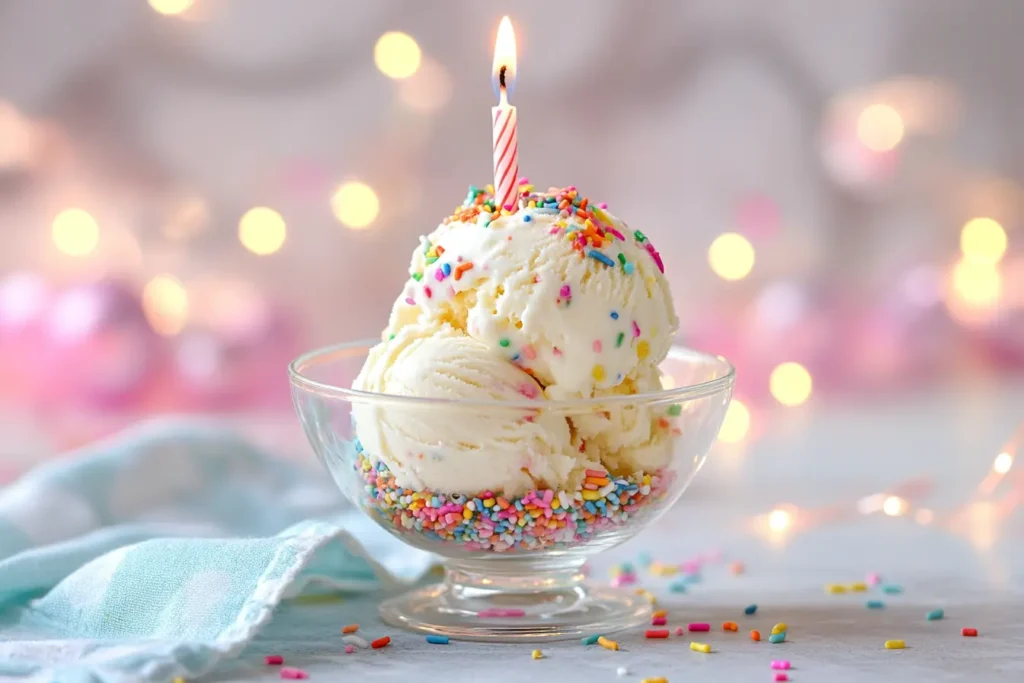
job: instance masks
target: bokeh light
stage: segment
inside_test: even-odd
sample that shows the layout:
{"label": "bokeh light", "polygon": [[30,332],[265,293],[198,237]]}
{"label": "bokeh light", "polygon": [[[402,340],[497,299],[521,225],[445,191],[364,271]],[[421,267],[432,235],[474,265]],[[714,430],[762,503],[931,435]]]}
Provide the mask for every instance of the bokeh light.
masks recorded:
{"label": "bokeh light", "polygon": [[876,152],[886,152],[895,148],[903,140],[905,129],[901,115],[893,107],[883,104],[875,104],[867,107],[859,114],[857,121],[857,132],[858,138],[865,147]]}
{"label": "bokeh light", "polygon": [[775,367],[771,373],[769,381],[769,386],[772,396],[780,403],[787,406],[796,406],[806,402],[813,392],[813,381],[810,372],[801,364],[794,362],[784,362]]}
{"label": "bokeh light", "polygon": [[995,219],[984,217],[970,219],[962,228],[960,240],[960,244],[964,259],[976,263],[991,265],[999,263],[1006,252],[1008,244],[1007,233]]}
{"label": "bokeh light", "polygon": [[63,253],[72,256],[86,256],[95,250],[99,241],[99,226],[95,219],[85,210],[78,208],[71,208],[60,212],[54,219],[52,223],[52,239],[57,249]]}
{"label": "bokeh light", "polygon": [[1009,452],[1001,452],[996,456],[992,467],[994,472],[1003,475],[1008,473],[1012,467],[1014,458]]}
{"label": "bokeh light", "polygon": [[356,230],[368,228],[378,216],[380,206],[378,197],[371,187],[361,182],[349,182],[341,186],[333,195],[331,201],[333,213],[343,225]]}
{"label": "bokeh light", "polygon": [[435,112],[443,107],[450,101],[453,89],[452,79],[447,70],[440,64],[433,60],[425,58],[416,74],[411,77],[401,81],[398,86],[398,97],[404,104],[410,108],[423,113]]}
{"label": "bokeh light", "polygon": [[737,399],[733,399],[727,409],[723,423],[718,436],[719,440],[726,443],[736,443],[744,439],[749,431],[751,419],[749,410],[742,402]]}
{"label": "bokeh light", "polygon": [[961,260],[953,267],[951,287],[952,298],[948,303],[951,312],[959,319],[970,317],[970,309],[990,309],[998,303],[1002,290],[1002,278],[998,269],[989,264]]}
{"label": "bokeh light", "polygon": [[169,275],[158,275],[148,282],[143,289],[142,296],[142,305],[144,313],[152,329],[159,334],[166,336],[172,336],[178,334],[183,328],[188,316],[189,305],[187,292],[182,284],[176,279]]}
{"label": "bokeh light", "polygon": [[907,503],[901,498],[897,496],[888,496],[885,500],[882,506],[882,511],[889,516],[899,516],[905,513],[907,509]]}
{"label": "bokeh light", "polygon": [[246,212],[239,221],[238,234],[239,240],[246,249],[257,255],[268,255],[277,252],[285,242],[287,229],[283,217],[276,211],[267,207],[256,207]]}
{"label": "bokeh light", "polygon": [[188,10],[194,4],[195,0],[148,0],[148,3],[153,10],[162,15],[176,15]]}
{"label": "bokeh light", "polygon": [[383,34],[377,41],[374,48],[374,60],[377,67],[383,74],[394,79],[405,79],[416,73],[420,66],[422,58],[422,52],[416,41],[407,34],[395,31]]}
{"label": "bokeh light", "polygon": [[753,245],[743,236],[737,233],[726,233],[717,237],[712,243],[708,251],[708,262],[712,270],[721,278],[732,281],[745,278],[751,271],[755,262],[755,251]]}
{"label": "bokeh light", "polygon": [[776,508],[769,514],[768,521],[769,528],[773,531],[778,532],[784,531],[789,528],[792,523],[792,517],[791,513],[784,509],[780,508]]}

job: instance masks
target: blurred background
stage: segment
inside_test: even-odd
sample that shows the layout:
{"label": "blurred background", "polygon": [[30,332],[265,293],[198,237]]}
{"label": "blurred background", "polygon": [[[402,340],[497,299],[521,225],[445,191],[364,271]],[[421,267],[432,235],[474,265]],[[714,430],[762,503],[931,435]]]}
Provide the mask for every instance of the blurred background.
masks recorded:
{"label": "blurred background", "polygon": [[[963,471],[993,489],[1014,463],[1013,427],[1024,415],[1024,153],[1023,4],[1017,0],[774,0],[426,2],[391,0],[0,0],[0,481],[47,457],[155,413],[216,413],[308,458],[289,404],[285,366],[303,348],[379,334],[416,242],[461,200],[468,185],[490,182],[490,70],[495,29],[503,13],[515,22],[519,52],[520,170],[539,187],[572,185],[655,237],[668,266],[685,343],[728,356],[740,370],[737,395],[722,433],[722,447],[740,453],[764,440],[793,444],[814,428],[863,434],[927,401],[954,395],[991,419],[974,426]],[[905,514],[917,487],[864,501],[868,511]],[[781,507],[765,519],[784,528],[793,518]],[[924,430],[940,413],[914,408]],[[922,451],[905,470],[910,476],[928,456]]]}

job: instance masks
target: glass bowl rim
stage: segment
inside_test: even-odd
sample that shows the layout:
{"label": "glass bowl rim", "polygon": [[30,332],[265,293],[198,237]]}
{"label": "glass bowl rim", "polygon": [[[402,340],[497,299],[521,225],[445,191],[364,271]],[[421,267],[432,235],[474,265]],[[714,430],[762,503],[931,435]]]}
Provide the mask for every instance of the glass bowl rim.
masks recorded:
{"label": "glass bowl rim", "polygon": [[687,355],[724,364],[726,371],[722,376],[704,382],[651,392],[576,399],[557,399],[540,401],[523,398],[509,401],[424,397],[388,394],[358,390],[315,380],[303,374],[300,369],[318,357],[361,348],[370,349],[381,341],[372,339],[347,342],[316,348],[302,354],[288,365],[290,383],[295,388],[325,397],[346,400],[352,402],[425,407],[429,406],[454,408],[570,410],[620,404],[686,402],[714,395],[730,389],[735,381],[735,366],[722,356],[699,351],[680,345],[672,345],[667,357],[679,359]]}

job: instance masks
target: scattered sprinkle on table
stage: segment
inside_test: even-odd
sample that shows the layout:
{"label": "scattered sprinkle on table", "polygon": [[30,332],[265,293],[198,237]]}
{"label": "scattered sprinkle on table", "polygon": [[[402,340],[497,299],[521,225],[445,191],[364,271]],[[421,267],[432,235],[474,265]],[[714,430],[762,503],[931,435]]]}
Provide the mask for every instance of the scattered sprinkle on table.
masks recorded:
{"label": "scattered sprinkle on table", "polygon": [[287,667],[281,669],[279,674],[281,679],[289,679],[293,680],[306,679],[309,677],[307,672],[301,669]]}
{"label": "scattered sprinkle on table", "polygon": [[426,642],[432,644],[449,644],[449,637],[442,635],[426,635]]}
{"label": "scattered sprinkle on table", "polygon": [[758,605],[752,604],[744,608],[744,615],[753,615],[756,613]]}
{"label": "scattered sprinkle on table", "polygon": [[370,646],[374,649],[380,649],[385,647],[389,645],[391,641],[390,636],[384,636],[379,638],[372,641]]}
{"label": "scattered sprinkle on table", "polygon": [[940,620],[944,618],[944,609],[936,609],[931,611],[926,614],[927,621]]}
{"label": "scattered sprinkle on table", "polygon": [[750,633],[750,637],[752,641],[760,641],[761,639],[761,635],[759,631],[757,630],[751,630]]}
{"label": "scattered sprinkle on table", "polygon": [[651,625],[656,626],[663,626],[667,624],[667,620],[666,617],[653,617],[651,620]]}
{"label": "scattered sprinkle on table", "polygon": [[355,652],[355,646],[351,644],[347,644],[349,645],[346,645],[344,650],[346,654],[351,654]]}
{"label": "scattered sprinkle on table", "polygon": [[265,658],[265,664],[269,666],[278,666],[283,664],[284,660],[283,656],[279,655],[267,655]]}
{"label": "scattered sprinkle on table", "polygon": [[783,672],[774,673],[773,680],[777,682],[784,682],[789,680],[788,675]]}
{"label": "scattered sprinkle on table", "polygon": [[844,594],[846,591],[846,587],[841,584],[826,584],[826,591],[831,594]]}
{"label": "scattered sprinkle on table", "polygon": [[348,636],[343,636],[342,641],[346,643],[352,644],[360,648],[365,649],[369,647],[369,643],[364,639],[358,636],[352,635],[346,635]]}
{"label": "scattered sprinkle on table", "polygon": [[685,632],[683,627],[680,626],[675,628],[675,635],[678,636],[682,636]]}
{"label": "scattered sprinkle on table", "polygon": [[690,650],[707,654],[711,652],[711,647],[709,644],[696,642],[690,642]]}
{"label": "scattered sprinkle on table", "polygon": [[186,683],[185,679],[181,677],[174,677],[176,678],[172,679],[172,683]]}
{"label": "scattered sprinkle on table", "polygon": [[629,674],[629,671],[627,667],[618,667],[616,671],[617,676],[622,677],[623,677]]}
{"label": "scattered sprinkle on table", "polygon": [[791,668],[791,662],[788,660],[771,660],[771,668],[774,670],[787,670]]}
{"label": "scattered sprinkle on table", "polygon": [[646,629],[645,632],[645,638],[652,639],[661,639],[668,638],[670,634],[669,629]]}
{"label": "scattered sprinkle on table", "polygon": [[884,646],[887,649],[906,649],[905,641],[901,640],[886,640]]}
{"label": "scattered sprinkle on table", "polygon": [[976,628],[964,627],[961,631],[962,636],[967,637],[978,637],[978,632]]}
{"label": "scattered sprinkle on table", "polygon": [[730,572],[734,575],[739,575],[743,574],[745,570],[745,565],[741,562],[734,562],[730,564]]}
{"label": "scattered sprinkle on table", "polygon": [[653,612],[652,617],[653,618],[666,618],[667,616],[667,611],[665,610],[658,610]]}
{"label": "scattered sprinkle on table", "polygon": [[786,631],[781,633],[771,634],[769,637],[769,643],[777,644],[785,642],[786,636]]}
{"label": "scattered sprinkle on table", "polygon": [[608,639],[603,636],[598,636],[597,643],[602,647],[609,650],[618,650],[619,646],[618,642]]}
{"label": "scattered sprinkle on table", "polygon": [[856,592],[864,592],[868,590],[868,585],[863,582],[855,582],[849,586],[851,591]]}
{"label": "scattered sprinkle on table", "polygon": [[701,632],[710,631],[710,623],[689,623],[687,629],[691,632]]}
{"label": "scattered sprinkle on table", "polygon": [[531,652],[532,659],[537,660],[542,658],[543,654],[541,650],[536,649]]}
{"label": "scattered sprinkle on table", "polygon": [[359,628],[359,624],[350,624],[342,627],[342,634],[349,634],[356,633]]}
{"label": "scattered sprinkle on table", "polygon": [[581,643],[586,646],[596,644],[602,636],[599,634],[594,634],[581,639]]}
{"label": "scattered sprinkle on table", "polygon": [[641,680],[641,683],[668,683],[668,679],[664,677],[652,677],[650,678],[645,678]]}
{"label": "scattered sprinkle on table", "polygon": [[885,607],[884,601],[876,600],[870,600],[865,603],[865,606],[869,609],[881,609]]}
{"label": "scattered sprinkle on table", "polygon": [[893,584],[888,584],[882,587],[882,591],[887,594],[899,594],[903,592],[903,590],[901,586]]}
{"label": "scattered sprinkle on table", "polygon": [[683,593],[687,592],[687,586],[685,581],[681,580],[672,583],[669,587],[670,592],[677,593]]}
{"label": "scattered sprinkle on table", "polygon": [[771,629],[771,634],[776,634],[783,633],[788,631],[788,625],[784,622],[779,622],[773,626],[772,631]]}
{"label": "scattered sprinkle on table", "polygon": [[727,621],[723,623],[722,627],[724,631],[734,632],[738,632],[738,623],[730,621]]}
{"label": "scattered sprinkle on table", "polygon": [[880,575],[876,572],[869,572],[866,576],[866,582],[870,585],[878,585],[882,580]]}

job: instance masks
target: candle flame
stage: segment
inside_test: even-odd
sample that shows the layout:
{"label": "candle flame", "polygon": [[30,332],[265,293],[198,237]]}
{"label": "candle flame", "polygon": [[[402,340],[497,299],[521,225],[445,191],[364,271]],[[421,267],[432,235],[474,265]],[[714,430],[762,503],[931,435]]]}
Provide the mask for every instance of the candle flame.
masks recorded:
{"label": "candle flame", "polygon": [[[511,93],[514,89],[516,74],[516,64],[517,60],[515,36],[511,21],[508,16],[504,16],[500,22],[495,43],[494,58],[492,70],[492,80],[496,95],[504,102],[507,97],[507,93]],[[504,69],[504,88],[501,77],[502,69]]]}

